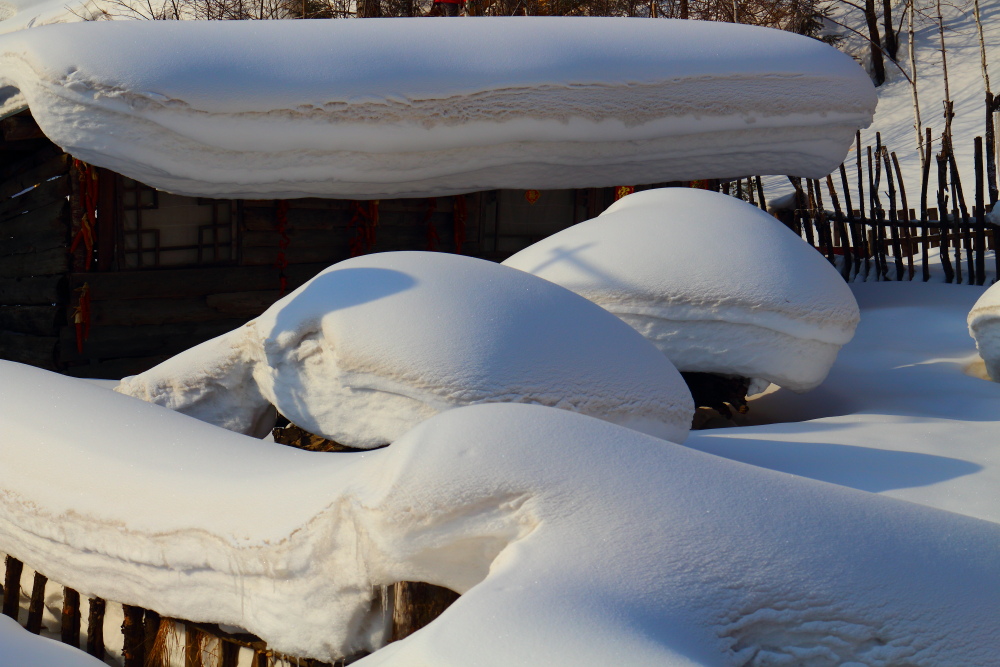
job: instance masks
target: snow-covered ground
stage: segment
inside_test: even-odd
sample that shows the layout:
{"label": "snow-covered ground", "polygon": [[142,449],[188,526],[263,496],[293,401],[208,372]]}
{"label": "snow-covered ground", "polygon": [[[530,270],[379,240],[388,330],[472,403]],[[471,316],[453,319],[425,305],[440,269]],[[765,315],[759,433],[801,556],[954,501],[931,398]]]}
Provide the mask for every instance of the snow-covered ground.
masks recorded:
{"label": "snow-covered ground", "polygon": [[1000,469],[996,409],[1000,385],[986,381],[964,318],[984,288],[914,283],[852,285],[862,309],[861,324],[821,387],[805,396],[774,390],[752,402],[757,426],[694,433],[683,448],[577,414],[535,406],[489,405],[457,409],[430,419],[386,449],[364,454],[312,454],[265,443],[75,380],[12,364],[3,366],[1,547],[79,590],[177,615],[246,627],[286,650],[328,655],[378,643],[378,586],[404,579],[428,580],[465,593],[459,603],[425,630],[360,664],[466,664],[487,654],[498,664],[598,664],[626,654],[633,665],[814,664],[994,665],[995,619],[1000,568]]}

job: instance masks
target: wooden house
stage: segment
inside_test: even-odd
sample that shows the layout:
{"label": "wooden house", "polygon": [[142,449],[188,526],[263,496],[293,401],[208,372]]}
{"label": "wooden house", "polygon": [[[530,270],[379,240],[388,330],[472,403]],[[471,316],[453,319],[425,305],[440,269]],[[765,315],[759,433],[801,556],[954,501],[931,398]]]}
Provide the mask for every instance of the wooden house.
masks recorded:
{"label": "wooden house", "polygon": [[600,213],[615,199],[615,188],[540,191],[496,190],[450,197],[364,201],[322,199],[266,200],[221,200],[180,196],[156,190],[116,173],[77,162],[45,137],[27,110],[0,122],[0,357],[82,377],[117,378],[142,371],[187,348],[239,326],[327,266],[357,254],[399,250],[433,250],[466,254],[499,261],[541,238]]}

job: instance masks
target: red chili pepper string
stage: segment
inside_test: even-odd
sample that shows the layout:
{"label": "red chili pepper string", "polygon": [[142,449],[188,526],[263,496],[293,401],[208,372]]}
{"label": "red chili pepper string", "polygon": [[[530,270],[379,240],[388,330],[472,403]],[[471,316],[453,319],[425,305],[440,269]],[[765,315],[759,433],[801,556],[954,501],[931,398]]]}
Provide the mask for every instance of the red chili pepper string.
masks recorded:
{"label": "red chili pepper string", "polygon": [[349,243],[350,257],[366,254],[374,248],[376,241],[376,231],[379,224],[379,203],[377,199],[367,202],[351,201],[351,207],[353,214],[348,226],[354,233]]}
{"label": "red chili pepper string", "polygon": [[84,243],[85,257],[83,264],[83,271],[89,271],[91,267],[95,242],[95,229],[94,225],[97,215],[98,183],[97,171],[89,165],[79,160],[74,159],[73,163],[79,179],[81,205],[83,209],[79,228],[74,236],[70,249],[71,254],[75,253],[80,243]]}
{"label": "red chili pepper string", "polygon": [[75,329],[76,347],[79,354],[83,354],[83,347],[84,343],[89,337],[91,321],[91,310],[89,284],[85,283],[73,292],[79,295],[77,305],[74,309],[72,315],[72,319]]}

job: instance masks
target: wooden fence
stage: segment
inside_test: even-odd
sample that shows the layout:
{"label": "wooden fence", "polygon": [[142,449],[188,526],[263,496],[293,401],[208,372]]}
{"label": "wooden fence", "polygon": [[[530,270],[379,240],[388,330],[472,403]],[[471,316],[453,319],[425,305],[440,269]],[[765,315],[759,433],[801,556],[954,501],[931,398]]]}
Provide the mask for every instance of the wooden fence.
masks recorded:
{"label": "wooden fence", "polygon": [[[932,132],[927,128],[918,208],[910,208],[906,187],[896,154],[883,145],[878,133],[876,146],[862,149],[859,131],[856,141],[856,160],[854,165],[842,164],[838,173],[827,176],[825,181],[790,179],[795,189],[796,205],[789,211],[776,213],[778,217],[837,266],[845,280],[916,280],[929,281],[932,277],[931,252],[937,254],[945,282],[984,285],[989,267],[995,276],[1000,276],[1000,256],[995,252],[998,226],[988,220],[985,198],[982,137],[975,137],[975,183],[973,204],[969,207],[953,152],[945,141],[940,153],[932,158]],[[936,175],[935,207],[927,205],[932,168]],[[860,201],[852,201],[852,183]],[[990,198],[995,201],[995,188],[990,188]],[[987,256],[988,250],[994,250],[992,259]]]}

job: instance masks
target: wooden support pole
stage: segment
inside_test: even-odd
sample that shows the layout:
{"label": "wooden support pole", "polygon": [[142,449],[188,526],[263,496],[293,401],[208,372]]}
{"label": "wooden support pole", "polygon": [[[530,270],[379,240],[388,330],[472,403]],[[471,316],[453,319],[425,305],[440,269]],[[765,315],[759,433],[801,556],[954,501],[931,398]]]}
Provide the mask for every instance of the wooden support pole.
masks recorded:
{"label": "wooden support pole", "polygon": [[268,656],[265,650],[255,649],[254,654],[252,667],[268,667]]}
{"label": "wooden support pole", "polygon": [[412,634],[435,619],[460,596],[451,590],[425,583],[411,582],[399,582],[393,588],[393,609],[391,641],[402,639]]}
{"label": "wooden support pole", "polygon": [[888,150],[883,146],[881,156],[885,166],[890,204],[889,218],[890,222],[890,232],[896,272],[896,281],[901,281],[904,274],[904,270],[899,233],[899,219],[897,205],[897,196]]}
{"label": "wooden support pole", "polygon": [[80,595],[76,590],[69,588],[64,588],[64,597],[61,618],[61,641],[76,648],[80,648],[81,619],[80,602]]}
{"label": "wooden support pole", "polygon": [[33,634],[39,634],[41,629],[43,612],[44,612],[44,601],[45,589],[47,582],[47,577],[38,572],[34,572],[32,591],[28,611],[28,616],[26,625],[26,629]]}
{"label": "wooden support pole", "polygon": [[[907,223],[912,223],[913,219],[913,211],[909,208],[906,194],[905,185],[899,165],[898,159],[896,153],[892,152],[891,157],[898,183],[899,194],[902,207],[902,214]],[[915,273],[913,259],[913,255],[915,251],[913,246],[912,229],[912,224],[906,224],[902,228],[902,232],[907,244],[907,250],[906,254],[907,264],[908,279],[912,281]]]}
{"label": "wooden support pole", "polygon": [[936,157],[938,169],[938,180],[937,199],[939,215],[941,223],[940,244],[940,250],[939,254],[946,281],[951,284],[954,280],[955,275],[948,252],[949,243],[948,239],[947,210],[947,159],[945,155],[940,154]]}
{"label": "wooden support pole", "polygon": [[974,152],[976,181],[975,202],[976,225],[975,240],[976,268],[975,285],[985,285],[985,259],[986,247],[985,224],[985,201],[983,163],[983,137],[975,137]]}
{"label": "wooden support pole", "polygon": [[144,667],[166,667],[163,652],[163,647],[157,645],[157,638],[161,630],[161,626],[165,623],[158,613],[152,610],[145,610],[143,620],[144,650],[146,658]]}
{"label": "wooden support pole", "polygon": [[20,561],[8,555],[6,559],[2,613],[18,621],[20,586],[20,582],[24,564]]}
{"label": "wooden support pole", "polygon": [[930,160],[932,153],[932,128],[926,128],[925,154],[923,162],[920,202],[920,220],[925,226],[921,229],[922,278],[925,283],[930,280],[929,257],[929,236],[926,224],[929,220],[927,202],[930,166]]}
{"label": "wooden support pole", "polygon": [[837,229],[840,236],[844,255],[844,260],[841,269],[841,274],[844,279],[850,281],[853,264],[854,251],[841,208],[838,195],[834,186],[832,175],[827,175],[826,179],[828,191],[834,208],[834,212]]}
{"label": "wooden support pole", "polygon": [[225,640],[221,640],[221,660],[220,667],[237,667],[238,665],[240,647],[236,644]]}
{"label": "wooden support pole", "polygon": [[123,605],[124,620],[122,626],[122,631],[124,640],[122,652],[124,667],[145,667],[145,633],[143,623],[144,610],[140,607]]}
{"label": "wooden support pole", "polygon": [[86,649],[89,654],[100,660],[104,660],[106,652],[103,629],[106,603],[102,598],[90,598],[89,603],[87,643]]}

